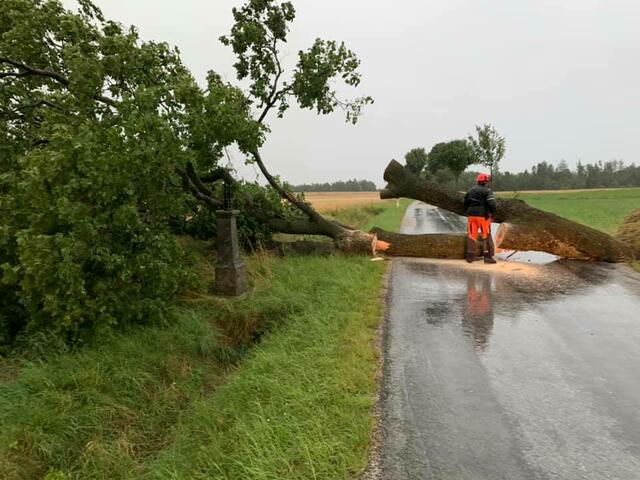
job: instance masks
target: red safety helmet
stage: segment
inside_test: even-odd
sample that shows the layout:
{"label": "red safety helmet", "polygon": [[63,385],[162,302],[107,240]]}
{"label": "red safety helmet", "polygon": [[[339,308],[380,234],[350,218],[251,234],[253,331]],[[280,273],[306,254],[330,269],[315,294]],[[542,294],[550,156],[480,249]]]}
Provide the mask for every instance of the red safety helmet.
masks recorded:
{"label": "red safety helmet", "polygon": [[490,174],[482,173],[478,175],[476,180],[477,180],[478,183],[487,183],[491,181],[491,176]]}

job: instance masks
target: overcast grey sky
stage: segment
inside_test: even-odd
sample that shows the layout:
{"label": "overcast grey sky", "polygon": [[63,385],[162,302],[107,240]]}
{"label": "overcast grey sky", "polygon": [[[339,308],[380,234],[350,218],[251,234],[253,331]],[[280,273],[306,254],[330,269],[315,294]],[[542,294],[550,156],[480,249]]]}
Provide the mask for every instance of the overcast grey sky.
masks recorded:
{"label": "overcast grey sky", "polygon": [[[640,157],[640,0],[394,0],[293,0],[297,13],[287,48],[289,61],[295,62],[296,52],[310,45],[316,37],[343,40],[361,57],[363,81],[350,95],[372,95],[375,100],[355,127],[345,123],[341,113],[320,117],[310,111],[291,111],[284,120],[271,118],[272,132],[262,152],[272,171],[295,183],[365,177],[382,184],[382,171],[391,158],[401,159],[411,147],[422,146],[429,150],[434,143],[467,136],[477,124],[491,122],[508,141],[502,170],[521,171],[542,160],[555,163],[564,158],[567,162],[619,159],[636,163]],[[143,39],[166,41],[179,47],[184,61],[200,81],[211,68],[231,81],[235,79],[231,51],[220,44],[217,37],[228,32],[232,22],[231,8],[243,2],[232,0],[95,0],[109,18],[138,26]],[[253,169],[241,168],[246,177],[254,177]],[[234,155],[236,166],[241,159]]]}

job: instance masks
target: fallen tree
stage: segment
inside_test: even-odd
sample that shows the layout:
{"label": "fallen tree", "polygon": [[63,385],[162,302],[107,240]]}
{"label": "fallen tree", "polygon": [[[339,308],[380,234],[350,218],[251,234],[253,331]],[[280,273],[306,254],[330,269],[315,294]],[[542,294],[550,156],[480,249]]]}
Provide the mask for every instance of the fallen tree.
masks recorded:
{"label": "fallen tree", "polygon": [[[320,114],[328,114],[339,108],[346,112],[347,121],[356,122],[364,106],[374,101],[367,96],[349,100],[340,100],[332,82],[339,79],[348,86],[355,87],[360,83],[359,62],[357,56],[342,43],[317,39],[309,49],[299,51],[297,65],[290,72],[284,68],[279,46],[287,42],[288,25],[296,17],[292,3],[268,0],[264,2],[249,2],[233,10],[235,22],[229,34],[220,38],[222,43],[232,48],[237,60],[234,66],[239,80],[251,80],[246,103],[255,109],[255,121],[263,133],[269,130],[264,121],[270,112],[275,111],[280,118],[294,101],[300,108],[316,110]],[[298,212],[265,211],[256,205],[249,192],[238,189],[240,196],[238,207],[246,214],[253,217],[277,232],[299,235],[322,235],[332,238],[336,247],[346,253],[366,254],[385,245],[378,243],[375,234],[360,231],[326,218],[318,213],[311,205],[291,192],[268,171],[259,150],[260,141],[241,149],[249,156],[249,161],[257,165],[270,186]],[[228,173],[215,172],[199,175],[191,163],[186,169],[176,168],[193,195],[210,208],[219,209],[223,203],[213,195],[213,189],[207,186],[208,181],[219,181],[225,174],[228,182],[235,183]]]}
{"label": "fallen tree", "polygon": [[[464,257],[466,237],[464,233],[411,235],[389,232],[375,227],[371,232],[364,232],[323,217],[314,208],[281,185],[267,170],[258,152],[254,151],[253,156],[261,171],[272,187],[287,201],[297,208],[303,215],[291,218],[267,215],[256,207],[250,196],[245,192],[242,199],[242,208],[248,214],[256,217],[278,232],[299,235],[323,235],[333,239],[336,249],[344,253],[355,254],[369,254],[378,250],[386,250],[387,255],[433,258],[458,259]],[[499,200],[495,221],[502,223],[496,236],[496,245],[503,249],[543,251],[566,259],[624,262],[640,258],[640,253],[637,248],[607,234],[547,212],[536,209],[517,199]],[[396,161],[392,161],[385,171],[384,177],[388,184],[381,194],[381,198],[386,199],[402,197],[415,199],[458,214],[464,214],[463,197],[461,193],[445,189],[436,184],[416,176]],[[197,192],[197,185],[202,183],[192,170],[192,190]],[[213,207],[220,208],[222,201],[211,197],[206,201]],[[201,198],[211,192],[200,190],[195,196]],[[213,175],[204,180],[222,179],[222,175]]]}
{"label": "fallen tree", "polygon": [[243,214],[251,216],[267,226],[275,232],[296,235],[319,235],[332,238],[337,249],[345,253],[356,254],[372,254],[376,247],[380,247],[375,234],[364,232],[326,218],[320,214],[308,203],[299,198],[279,183],[266,169],[259,152],[256,150],[252,153],[261,171],[272,187],[279,193],[281,197],[295,207],[302,214],[293,216],[275,212],[266,211],[257,205],[253,197],[246,189],[238,188],[239,182],[225,169],[218,169],[206,175],[199,176],[190,162],[185,169],[177,167],[176,171],[181,175],[185,184],[195,197],[208,207],[214,210],[222,209],[224,204],[223,200],[215,196],[212,187],[206,186],[225,179],[229,184],[235,187],[239,195],[237,204]]}
{"label": "fallen tree", "polygon": [[[494,220],[502,224],[496,236],[496,245],[501,248],[513,250],[526,250],[547,252],[566,259],[589,260],[612,262],[626,262],[640,257],[640,250],[605,233],[547,212],[532,207],[518,199],[499,199],[497,213]],[[418,200],[461,215],[464,214],[463,194],[443,188],[439,185],[416,176],[394,159],[389,164],[384,173],[384,178],[388,185],[381,191],[381,198],[386,199],[403,197]],[[380,238],[405,242],[410,245],[422,241],[426,241],[429,236],[412,241],[380,233]],[[456,242],[447,237],[447,242]],[[457,250],[458,245],[454,243]]]}

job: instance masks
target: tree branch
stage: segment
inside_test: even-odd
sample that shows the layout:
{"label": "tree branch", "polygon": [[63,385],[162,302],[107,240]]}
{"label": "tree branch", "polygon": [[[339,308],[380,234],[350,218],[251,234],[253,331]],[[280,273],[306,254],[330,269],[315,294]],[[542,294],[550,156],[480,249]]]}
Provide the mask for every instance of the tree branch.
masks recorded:
{"label": "tree branch", "polygon": [[27,76],[31,74],[27,72],[18,73],[20,72],[0,72],[0,78],[13,77],[17,78],[21,77],[25,77]]}
{"label": "tree branch", "polygon": [[19,112],[28,109],[33,109],[37,108],[41,106],[46,106],[54,109],[60,111],[64,110],[58,106],[46,100],[39,100],[34,103],[21,105],[11,112]]}
{"label": "tree branch", "polygon": [[214,183],[220,180],[227,180],[231,183],[236,183],[236,180],[232,177],[227,169],[223,168],[218,168],[208,173],[210,174],[204,175],[199,177],[201,182],[208,183]]}
{"label": "tree branch", "polygon": [[258,151],[254,150],[252,154],[262,173],[265,177],[270,185],[279,193],[281,197],[288,201],[308,216],[311,221],[316,223],[332,236],[338,234],[338,226],[327,220],[321,215],[309,204],[300,200],[291,192],[279,184],[266,168]]}
{"label": "tree branch", "polygon": [[[70,83],[68,79],[59,73],[46,69],[41,69],[4,57],[0,57],[0,63],[8,64],[23,71],[19,76],[33,75],[52,79],[64,86],[68,87]],[[93,96],[94,100],[101,102],[115,108],[118,106],[118,102],[114,100],[99,94]],[[18,72],[4,72],[7,73],[13,73],[18,74]]]}
{"label": "tree branch", "polygon": [[283,69],[280,62],[278,55],[278,51],[276,46],[277,40],[274,36],[273,41],[273,46],[272,44],[271,49],[277,68],[277,73],[274,80],[271,91],[267,100],[265,107],[260,115],[258,119],[258,123],[262,123],[264,119],[268,113],[275,105],[282,91],[277,90],[280,78],[283,73]]}
{"label": "tree branch", "polygon": [[174,169],[182,178],[186,185],[189,189],[195,198],[204,203],[211,208],[215,210],[224,206],[223,202],[212,196],[207,194],[203,193],[193,181],[187,169],[183,169],[182,167],[176,166]]}
{"label": "tree branch", "polygon": [[191,162],[187,163],[186,173],[189,179],[197,188],[201,193],[207,196],[212,197],[213,193],[201,180]]}
{"label": "tree branch", "polygon": [[[257,219],[267,225],[276,232],[298,235],[321,235],[332,237],[326,230],[319,225],[303,217],[291,218],[280,218],[271,216],[255,206],[253,198],[248,192],[243,192],[243,199],[245,203],[245,210]],[[237,182],[229,173],[226,169],[216,169],[208,175],[202,178],[198,177],[193,166],[189,162],[186,169],[179,167],[175,167],[175,171],[181,176],[189,188],[194,197],[214,209],[222,208],[223,202],[212,196],[212,192],[202,183],[221,180],[227,178],[232,184]]]}

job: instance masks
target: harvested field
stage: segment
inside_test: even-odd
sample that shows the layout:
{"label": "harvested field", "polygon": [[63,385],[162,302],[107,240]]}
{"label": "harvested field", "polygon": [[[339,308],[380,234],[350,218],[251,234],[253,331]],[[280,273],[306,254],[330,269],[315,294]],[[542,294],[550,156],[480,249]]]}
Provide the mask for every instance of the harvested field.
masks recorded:
{"label": "harvested field", "polygon": [[348,207],[378,203],[392,200],[381,200],[379,196],[379,192],[310,192],[305,194],[306,200],[312,204],[318,211],[323,212],[332,211]]}

